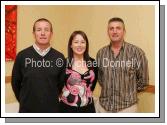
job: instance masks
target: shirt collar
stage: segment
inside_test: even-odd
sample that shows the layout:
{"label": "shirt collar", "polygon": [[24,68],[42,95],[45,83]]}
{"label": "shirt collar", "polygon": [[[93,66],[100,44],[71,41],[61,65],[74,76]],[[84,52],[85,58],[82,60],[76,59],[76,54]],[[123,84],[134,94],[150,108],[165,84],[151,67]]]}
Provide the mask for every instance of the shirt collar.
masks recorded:
{"label": "shirt collar", "polygon": [[[126,42],[124,41],[123,40],[122,45],[120,51],[123,50],[124,50]],[[111,41],[109,45],[110,49],[111,51],[112,43]]]}
{"label": "shirt collar", "polygon": [[48,48],[47,48],[43,50],[39,48],[36,44],[33,44],[33,47],[39,55],[44,56],[50,51],[51,47],[50,45]]}

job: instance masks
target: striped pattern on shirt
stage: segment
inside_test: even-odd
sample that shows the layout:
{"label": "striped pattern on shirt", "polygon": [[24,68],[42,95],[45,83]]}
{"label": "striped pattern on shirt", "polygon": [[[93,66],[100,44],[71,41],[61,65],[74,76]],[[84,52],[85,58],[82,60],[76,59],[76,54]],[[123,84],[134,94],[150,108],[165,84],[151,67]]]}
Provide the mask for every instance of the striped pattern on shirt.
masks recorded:
{"label": "striped pattern on shirt", "polygon": [[115,58],[113,52],[111,49],[112,44],[111,43],[108,45],[99,50],[97,54],[96,59],[97,60],[99,69],[98,70],[98,80],[101,87],[101,94],[99,100],[99,101],[101,105],[105,110],[113,112],[117,112],[123,109],[131,106],[136,103],[137,103],[137,92],[140,91],[144,90],[148,84],[149,79],[148,70],[148,62],[144,52],[139,48],[132,44],[125,42],[124,41],[118,55]]}

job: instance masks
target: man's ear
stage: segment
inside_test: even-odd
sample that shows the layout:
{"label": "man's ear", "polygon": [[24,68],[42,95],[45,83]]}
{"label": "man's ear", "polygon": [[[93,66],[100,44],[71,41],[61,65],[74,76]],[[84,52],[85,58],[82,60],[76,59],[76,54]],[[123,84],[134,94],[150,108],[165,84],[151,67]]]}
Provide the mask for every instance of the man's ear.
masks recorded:
{"label": "man's ear", "polygon": [[124,28],[124,35],[126,35],[126,30]]}
{"label": "man's ear", "polygon": [[33,30],[32,34],[35,39],[35,32]]}
{"label": "man's ear", "polygon": [[51,38],[53,36],[53,32],[51,32]]}

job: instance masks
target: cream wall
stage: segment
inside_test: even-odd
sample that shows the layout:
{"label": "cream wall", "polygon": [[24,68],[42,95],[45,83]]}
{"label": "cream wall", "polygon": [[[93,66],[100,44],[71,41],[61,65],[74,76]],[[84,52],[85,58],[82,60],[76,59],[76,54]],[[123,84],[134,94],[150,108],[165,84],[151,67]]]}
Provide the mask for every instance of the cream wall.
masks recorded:
{"label": "cream wall", "polygon": [[[62,6],[38,6],[32,5],[34,6],[18,6],[18,16],[17,21],[18,19],[17,42],[17,54],[21,50],[33,44],[34,41],[32,33],[32,27],[35,20],[42,17],[49,19],[53,23],[54,35],[52,39],[52,46],[56,49],[60,51],[67,57],[67,44],[70,34],[75,30],[83,30],[87,35],[89,40],[90,46],[90,55],[95,58],[96,54],[99,49],[105,45],[109,44],[109,40],[107,36],[107,23],[109,19],[115,16],[123,18],[126,26],[126,36],[125,40],[142,48],[145,52],[148,59],[149,64],[149,68],[150,84],[154,85],[155,77],[154,73],[156,72],[154,68],[155,64],[154,51],[155,50],[154,43],[155,42],[154,38],[155,34],[154,19],[155,19],[154,14],[154,6],[120,6],[122,5],[116,6]],[[6,62],[5,69],[5,76],[10,76],[13,66],[13,62]],[[98,84],[95,91],[95,96],[99,96],[99,91],[100,89]],[[9,93],[11,92],[11,87],[8,85],[6,85],[6,92]]]}

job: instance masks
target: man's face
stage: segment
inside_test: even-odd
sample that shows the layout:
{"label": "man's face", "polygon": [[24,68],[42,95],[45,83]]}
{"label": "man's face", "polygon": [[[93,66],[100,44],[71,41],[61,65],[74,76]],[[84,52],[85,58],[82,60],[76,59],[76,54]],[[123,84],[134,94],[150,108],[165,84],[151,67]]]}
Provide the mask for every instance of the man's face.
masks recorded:
{"label": "man's face", "polygon": [[52,35],[53,34],[51,30],[51,26],[48,22],[44,21],[38,21],[40,22],[36,22],[35,27],[35,31],[33,32],[36,42],[41,45],[48,45],[50,42]]}
{"label": "man's face", "polygon": [[115,22],[110,22],[108,25],[108,35],[111,41],[114,42],[122,42],[124,39],[125,31],[123,23],[118,21],[113,21]]}

